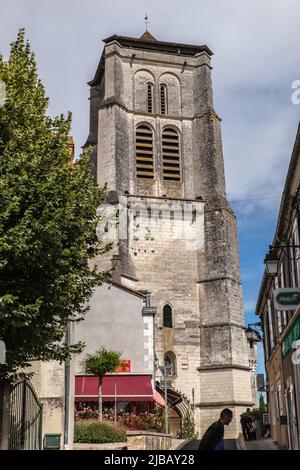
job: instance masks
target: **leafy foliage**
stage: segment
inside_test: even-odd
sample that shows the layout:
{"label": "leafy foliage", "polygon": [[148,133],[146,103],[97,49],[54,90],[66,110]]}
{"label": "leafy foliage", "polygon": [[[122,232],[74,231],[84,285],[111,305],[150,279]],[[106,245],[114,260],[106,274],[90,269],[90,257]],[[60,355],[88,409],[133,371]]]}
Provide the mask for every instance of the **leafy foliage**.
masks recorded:
{"label": "leafy foliage", "polygon": [[119,365],[121,361],[120,359],[121,353],[105,349],[106,348],[102,348],[98,350],[93,354],[87,355],[83,362],[84,369],[86,373],[98,376],[99,378],[103,378],[105,374],[110,372],[114,372]]}
{"label": "leafy foliage", "polygon": [[122,427],[112,424],[97,421],[93,422],[88,422],[80,421],[75,423],[74,432],[74,442],[79,443],[103,443],[122,442],[126,442],[126,431]]}
{"label": "leafy foliage", "polygon": [[266,409],[265,404],[264,398],[263,394],[260,394],[259,403],[259,411],[262,413],[264,413]]}
{"label": "leafy foliage", "polygon": [[0,79],[5,83],[6,99],[0,110],[0,338],[5,341],[7,349],[7,365],[0,368],[0,378],[12,378],[17,369],[26,367],[31,360],[64,360],[74,351],[81,351],[82,344],[73,345],[69,348],[61,342],[68,322],[82,317],[86,310],[84,306],[95,286],[102,282],[106,274],[89,269],[88,260],[96,255],[108,250],[109,246],[102,247],[96,235],[96,227],[100,222],[95,211],[103,199],[103,192],[92,179],[87,150],[77,162],[72,163],[68,146],[68,138],[71,122],[71,115],[52,118],[46,115],[48,103],[44,88],[38,77],[35,59],[28,42],[24,41],[24,30],[20,29],[16,42],[11,44],[10,58],[5,62],[0,55]]}
{"label": "leafy foliage", "polygon": [[182,439],[197,439],[198,437],[198,433],[196,433],[195,428],[195,423],[193,415],[189,410],[185,415],[183,420],[181,436]]}
{"label": "leafy foliage", "polygon": [[146,412],[137,414],[131,413],[123,413],[118,416],[118,422],[130,430],[142,430],[149,431],[164,432],[164,408],[160,407],[151,412]]}

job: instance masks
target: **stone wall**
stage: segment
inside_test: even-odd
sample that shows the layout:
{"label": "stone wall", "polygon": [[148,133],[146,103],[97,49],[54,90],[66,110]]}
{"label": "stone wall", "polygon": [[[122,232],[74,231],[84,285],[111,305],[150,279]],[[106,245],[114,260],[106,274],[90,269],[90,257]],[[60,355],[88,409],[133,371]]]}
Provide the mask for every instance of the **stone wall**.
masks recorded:
{"label": "stone wall", "polygon": [[[121,47],[115,40],[105,46],[105,89],[103,101],[99,109],[98,152],[97,156],[98,184],[108,186],[108,200],[117,204],[120,195],[126,198],[127,210],[134,208],[135,216],[126,215],[126,238],[116,230],[113,235],[115,251],[121,258],[122,283],[133,289],[151,291],[151,301],[158,309],[155,321],[155,348],[159,363],[163,362],[165,352],[170,351],[176,355],[176,373],[171,384],[191,400],[194,391],[195,400],[199,405],[195,415],[197,430],[203,431],[210,423],[211,416],[218,414],[221,408],[212,405],[220,399],[216,396],[223,393],[223,402],[240,411],[240,407],[252,404],[248,345],[245,337],[236,224],[235,217],[226,200],[224,169],[220,121],[213,108],[210,56],[203,51],[194,57]],[[136,178],[135,165],[135,127],[143,122],[153,130],[153,151],[155,175],[153,180]],[[161,131],[166,125],[177,129],[180,136],[181,181],[163,180]],[[186,240],[181,233],[186,224],[179,212],[171,210],[175,202],[186,207],[194,205],[200,217],[195,222],[193,212],[189,225],[189,233],[193,239]],[[161,114],[159,87],[162,82],[168,86],[168,114]],[[172,307],[174,322],[172,330],[163,326],[162,313],[166,302]],[[146,92],[149,81],[153,86],[153,113],[147,113]],[[161,213],[168,212],[169,223],[159,228]],[[210,397],[210,404],[203,402],[206,392]],[[232,427],[236,433],[238,425]]]}
{"label": "stone wall", "polygon": [[127,435],[127,451],[136,450],[167,450],[171,448],[172,442],[172,436],[169,434],[163,434],[154,432],[140,431],[130,431],[126,433]]}
{"label": "stone wall", "polygon": [[[72,450],[73,446],[74,426],[74,394],[75,382],[74,359],[71,359],[68,363],[68,373],[66,373],[66,363],[61,364],[57,361],[47,361],[49,362],[36,361],[32,362],[30,371],[34,374],[31,379],[31,382],[43,407],[42,428],[42,436],[44,440],[45,434],[61,434],[61,439],[60,441],[61,449]],[[74,325],[70,325],[70,343],[72,343],[74,336]]]}
{"label": "stone wall", "polygon": [[45,362],[37,361],[32,363],[31,369],[34,374],[31,380],[39,399],[43,406],[42,433],[43,439],[46,434],[61,434],[61,448],[63,448],[64,436],[64,407],[65,409],[64,396],[65,385],[64,378],[64,364],[60,364],[56,361]]}

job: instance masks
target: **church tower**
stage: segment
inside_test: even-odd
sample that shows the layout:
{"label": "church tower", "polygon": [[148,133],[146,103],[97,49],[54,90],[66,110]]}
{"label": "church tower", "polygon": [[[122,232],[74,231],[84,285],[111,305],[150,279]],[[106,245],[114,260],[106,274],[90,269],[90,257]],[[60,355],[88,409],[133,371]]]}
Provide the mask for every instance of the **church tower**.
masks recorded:
{"label": "church tower", "polygon": [[253,405],[249,359],[249,348],[245,335],[237,237],[236,219],[226,199],[220,120],[214,109],[211,79],[211,50],[206,46],[181,44],[158,41],[147,30],[139,39],[114,35],[104,40],[105,46],[94,78],[90,83],[90,131],[87,144],[92,146],[91,158],[98,185],[107,187],[107,202],[113,207],[118,207],[120,200],[119,221],[114,232],[110,232],[114,242],[114,263],[119,282],[138,291],[151,292],[151,304],[157,307],[155,334],[155,351],[160,365],[165,361],[171,366],[170,379],[173,387],[193,402],[197,430],[201,435],[225,406],[233,410],[234,416],[233,422],[226,431],[227,437],[236,437],[240,430],[239,417],[246,407]]}

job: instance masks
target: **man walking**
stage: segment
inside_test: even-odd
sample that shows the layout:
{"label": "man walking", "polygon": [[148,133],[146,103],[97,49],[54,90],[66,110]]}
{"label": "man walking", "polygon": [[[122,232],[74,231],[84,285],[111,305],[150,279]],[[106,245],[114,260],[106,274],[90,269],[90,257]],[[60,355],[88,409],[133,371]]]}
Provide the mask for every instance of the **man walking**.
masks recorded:
{"label": "man walking", "polygon": [[229,425],[233,418],[233,414],[230,409],[224,408],[220,415],[220,419],[212,424],[206,431],[204,435],[201,440],[198,450],[224,450],[224,426]]}
{"label": "man walking", "polygon": [[252,421],[250,412],[250,408],[247,408],[246,412],[242,413],[240,416],[240,421],[244,438],[246,441],[249,440],[249,426],[251,422]]}

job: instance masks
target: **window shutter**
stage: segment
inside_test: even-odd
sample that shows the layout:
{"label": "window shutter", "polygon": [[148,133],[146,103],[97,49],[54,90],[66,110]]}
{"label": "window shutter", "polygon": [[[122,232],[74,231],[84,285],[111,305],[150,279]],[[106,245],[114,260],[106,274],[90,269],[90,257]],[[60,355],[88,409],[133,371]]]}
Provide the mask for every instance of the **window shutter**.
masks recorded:
{"label": "window shutter", "polygon": [[167,89],[166,85],[161,85],[160,88],[160,96],[161,110],[161,114],[167,114]]}
{"label": "window shutter", "polygon": [[163,170],[163,179],[168,180],[179,181],[181,176],[180,175],[180,157],[179,136],[178,132],[173,129],[169,128],[162,131],[162,148]]}
{"label": "window shutter", "polygon": [[136,176],[139,178],[147,178],[154,179],[154,172],[153,149],[153,134],[152,130],[148,127],[144,125],[141,125],[136,128]]}

